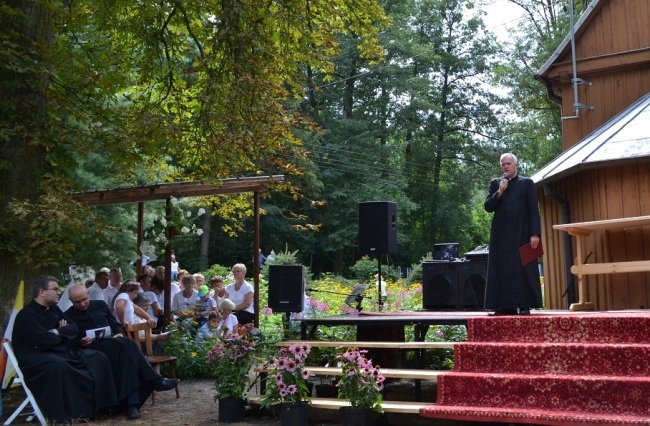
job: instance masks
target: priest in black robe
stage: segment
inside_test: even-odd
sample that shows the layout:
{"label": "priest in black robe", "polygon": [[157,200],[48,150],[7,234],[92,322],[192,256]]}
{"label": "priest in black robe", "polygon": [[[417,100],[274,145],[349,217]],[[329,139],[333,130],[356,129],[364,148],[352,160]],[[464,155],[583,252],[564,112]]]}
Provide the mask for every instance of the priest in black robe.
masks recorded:
{"label": "priest in black robe", "polygon": [[530,309],[542,307],[541,286],[537,260],[522,267],[519,251],[520,246],[530,243],[534,249],[540,244],[541,224],[534,182],[529,178],[517,175],[518,160],[511,152],[502,155],[500,160],[503,176],[492,180],[489,185],[489,191],[484,204],[485,210],[494,213],[492,221],[484,309],[493,310],[496,315],[530,314]]}
{"label": "priest in black robe", "polygon": [[[90,300],[87,289],[82,285],[73,285],[69,290],[69,296],[72,306],[66,311],[66,315],[78,326],[78,337],[80,344],[84,347],[99,351],[106,354],[111,363],[114,381],[120,403],[126,409],[129,418],[134,419],[139,417],[139,409],[149,396],[153,390],[168,390],[177,385],[178,380],[163,379],[151,366],[145,357],[139,344],[124,335],[123,327],[109,310],[105,302],[97,300]],[[111,331],[110,336],[99,338],[86,337],[86,331],[109,326]]]}
{"label": "priest in black robe", "polygon": [[99,413],[118,405],[118,398],[114,383],[110,362],[104,353],[88,349],[81,349],[78,345],[78,329],[56,305],[60,294],[58,280],[50,276],[40,276],[31,285],[32,300],[17,314],[12,332],[13,346],[27,386],[32,392],[42,412],[50,419],[60,422],[67,422],[79,419],[94,419]]}

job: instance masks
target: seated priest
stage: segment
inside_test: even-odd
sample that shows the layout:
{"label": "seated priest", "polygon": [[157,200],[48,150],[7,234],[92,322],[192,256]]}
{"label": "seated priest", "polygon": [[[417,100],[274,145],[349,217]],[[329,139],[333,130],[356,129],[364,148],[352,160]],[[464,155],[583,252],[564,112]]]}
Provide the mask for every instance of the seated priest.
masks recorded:
{"label": "seated priest", "polygon": [[[124,332],[122,326],[112,314],[104,301],[90,300],[88,290],[82,285],[73,285],[68,292],[72,306],[65,313],[78,327],[78,338],[82,347],[98,351],[104,353],[110,360],[115,387],[120,405],[127,408],[127,415],[129,419],[135,419],[140,417],[139,409],[149,396],[153,390],[160,391],[173,389],[178,384],[179,380],[162,378],[151,366],[145,357],[139,345],[133,340],[124,336]],[[105,331],[96,329],[109,328]]]}
{"label": "seated priest", "polygon": [[58,280],[51,276],[40,276],[31,285],[32,299],[16,316],[12,334],[14,350],[27,385],[32,392],[43,414],[51,420],[58,422],[68,422],[79,419],[92,419],[118,405],[118,398],[113,379],[110,361],[104,353],[88,349],[80,349],[78,343],[78,328],[57,306],[60,293]]}

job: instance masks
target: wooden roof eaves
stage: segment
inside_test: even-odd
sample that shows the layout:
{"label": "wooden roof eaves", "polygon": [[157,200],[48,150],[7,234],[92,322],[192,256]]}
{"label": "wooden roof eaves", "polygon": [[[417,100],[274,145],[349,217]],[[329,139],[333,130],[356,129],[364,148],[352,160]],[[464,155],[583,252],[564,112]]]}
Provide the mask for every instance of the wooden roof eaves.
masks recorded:
{"label": "wooden roof eaves", "polygon": [[91,205],[105,205],[135,203],[147,201],[164,200],[170,197],[181,198],[263,191],[267,191],[269,183],[284,182],[284,175],[234,178],[223,179],[217,184],[200,181],[196,182],[176,182],[136,187],[129,187],[104,190],[98,190],[71,194],[75,200]]}
{"label": "wooden roof eaves", "polygon": [[[560,57],[563,57],[568,54],[571,48],[571,34],[570,31],[560,44],[536,74],[535,77],[538,80],[546,80],[546,75],[550,69]],[[596,12],[609,0],[593,0],[588,6],[578,21],[574,25],[576,41],[584,32],[588,23],[592,21],[596,15]]]}

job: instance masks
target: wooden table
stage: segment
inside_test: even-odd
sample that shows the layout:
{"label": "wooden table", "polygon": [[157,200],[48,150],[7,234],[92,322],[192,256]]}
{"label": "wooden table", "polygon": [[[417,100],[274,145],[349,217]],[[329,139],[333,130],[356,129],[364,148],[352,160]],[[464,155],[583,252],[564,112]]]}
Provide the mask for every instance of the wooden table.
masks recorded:
{"label": "wooden table", "polygon": [[590,310],[594,310],[594,304],[584,300],[586,292],[583,275],[641,272],[650,272],[650,260],[617,262],[606,263],[584,264],[582,261],[585,250],[586,238],[593,232],[644,226],[650,226],[650,216],[639,216],[634,217],[565,224],[553,225],[554,229],[568,232],[568,234],[576,237],[576,256],[571,271],[578,279],[578,287],[579,301],[570,306],[570,311]]}

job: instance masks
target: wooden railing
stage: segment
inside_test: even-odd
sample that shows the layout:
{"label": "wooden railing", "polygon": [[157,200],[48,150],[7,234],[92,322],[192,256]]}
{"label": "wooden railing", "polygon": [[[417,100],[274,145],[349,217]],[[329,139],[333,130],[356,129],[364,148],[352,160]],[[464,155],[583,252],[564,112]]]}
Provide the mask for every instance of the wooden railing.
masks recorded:
{"label": "wooden railing", "polygon": [[618,229],[623,229],[650,225],[650,216],[634,217],[565,224],[552,225],[554,229],[566,231],[568,234],[576,237],[576,256],[571,271],[578,278],[578,289],[579,301],[570,306],[570,311],[585,310],[594,310],[594,304],[585,300],[587,295],[583,275],[643,272],[650,272],[650,260],[632,261],[589,264],[581,263],[585,252],[586,237],[595,231],[604,231]]}

